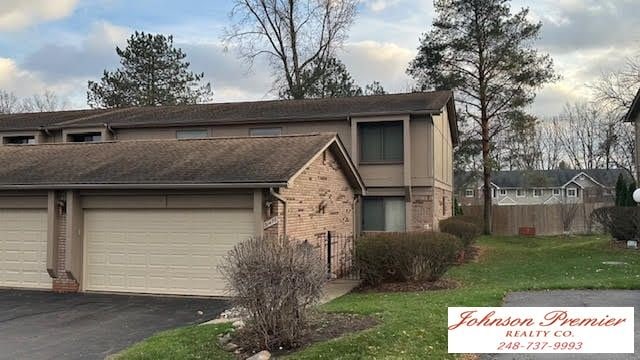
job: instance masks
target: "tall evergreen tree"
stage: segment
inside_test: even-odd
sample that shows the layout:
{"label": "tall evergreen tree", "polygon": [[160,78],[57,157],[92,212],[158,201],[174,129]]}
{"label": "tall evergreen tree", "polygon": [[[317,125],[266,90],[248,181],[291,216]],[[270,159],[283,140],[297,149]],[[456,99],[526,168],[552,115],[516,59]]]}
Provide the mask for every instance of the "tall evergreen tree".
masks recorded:
{"label": "tall evergreen tree", "polygon": [[618,206],[625,206],[627,197],[626,195],[627,191],[627,187],[626,182],[622,174],[620,174],[617,180],[615,190],[615,205]]}
{"label": "tall evergreen tree", "polygon": [[113,108],[131,106],[150,106],[200,103],[210,101],[212,94],[210,83],[202,84],[204,73],[194,73],[189,70],[190,63],[185,61],[186,55],[181,49],[174,47],[172,36],[154,35],[136,31],[127,41],[127,47],[123,49],[117,47],[116,51],[120,58],[121,67],[113,72],[105,70],[102,79],[98,82],[89,81],[87,96],[89,105],[93,108]]}
{"label": "tall evergreen tree", "polygon": [[637,204],[633,198],[633,194],[637,188],[637,186],[636,182],[632,180],[628,187],[626,194],[626,206],[630,207],[634,207],[638,205]]}
{"label": "tall evergreen tree", "polygon": [[492,147],[495,139],[508,125],[508,114],[521,110],[533,101],[536,90],[546,83],[555,79],[552,61],[548,55],[539,53],[533,46],[534,41],[538,38],[542,24],[529,22],[528,8],[512,14],[508,0],[435,0],[436,17],[430,31],[422,37],[417,56],[410,65],[408,73],[418,80],[422,88],[455,89],[460,112],[475,124],[475,137],[481,141],[484,193],[484,232],[490,234],[492,219],[491,173],[493,165]]}

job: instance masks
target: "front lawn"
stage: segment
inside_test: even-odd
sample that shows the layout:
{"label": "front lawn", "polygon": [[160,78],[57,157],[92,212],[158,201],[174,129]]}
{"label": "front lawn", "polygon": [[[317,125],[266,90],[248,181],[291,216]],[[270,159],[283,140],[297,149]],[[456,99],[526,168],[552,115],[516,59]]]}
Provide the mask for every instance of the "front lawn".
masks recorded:
{"label": "front lawn", "polygon": [[[462,283],[459,289],[413,293],[382,293],[350,294],[323,306],[324,311],[345,312],[379,316],[382,320],[380,325],[372,329],[335,340],[314,345],[288,357],[290,359],[414,359],[454,359],[455,355],[447,354],[446,319],[448,306],[497,306],[507,292],[520,290],[585,288],[592,289],[640,289],[640,253],[610,248],[606,237],[591,236],[570,238],[552,237],[524,238],[516,237],[485,237],[478,241],[484,252],[479,262],[456,267],[445,275]],[[124,351],[117,359],[232,359],[232,357],[215,346],[216,335],[227,326],[202,326],[184,328],[161,333]],[[625,262],[629,265],[604,265],[605,261]]]}

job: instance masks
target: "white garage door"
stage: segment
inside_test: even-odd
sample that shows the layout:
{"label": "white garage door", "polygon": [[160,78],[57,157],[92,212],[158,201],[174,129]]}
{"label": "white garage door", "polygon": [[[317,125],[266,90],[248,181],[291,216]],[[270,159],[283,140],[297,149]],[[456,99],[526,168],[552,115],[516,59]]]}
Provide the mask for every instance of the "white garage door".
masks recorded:
{"label": "white garage door", "polygon": [[46,270],[47,234],[47,213],[45,209],[0,209],[0,286],[5,287],[42,289],[52,289],[52,280]]}
{"label": "white garage door", "polygon": [[188,295],[225,295],[225,284],[216,268],[222,258],[235,244],[252,236],[254,231],[253,211],[244,209],[196,209],[102,210],[85,210],[85,290]]}

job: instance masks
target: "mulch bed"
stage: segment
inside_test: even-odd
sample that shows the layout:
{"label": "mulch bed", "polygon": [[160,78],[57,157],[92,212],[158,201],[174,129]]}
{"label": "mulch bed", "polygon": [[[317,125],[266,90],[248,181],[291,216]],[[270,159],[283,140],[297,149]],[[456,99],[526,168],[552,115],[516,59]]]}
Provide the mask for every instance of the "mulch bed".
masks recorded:
{"label": "mulch bed", "polygon": [[458,288],[460,284],[456,281],[452,279],[441,279],[431,282],[405,282],[383,283],[375,287],[369,286],[362,286],[356,289],[357,292],[362,292],[366,293],[371,292],[411,292],[428,291],[452,289]]}
{"label": "mulch bed", "polygon": [[[352,333],[365,330],[373,327],[381,323],[377,317],[343,313],[330,313],[318,312],[313,315],[312,324],[307,335],[300,342],[299,346],[295,349],[271,351],[272,355],[276,357],[293,353],[312,344],[338,338]],[[235,355],[240,359],[245,359],[261,349],[250,349],[246,348],[243,352]],[[244,342],[234,336],[234,342],[240,344]],[[241,332],[237,335],[241,336]]]}

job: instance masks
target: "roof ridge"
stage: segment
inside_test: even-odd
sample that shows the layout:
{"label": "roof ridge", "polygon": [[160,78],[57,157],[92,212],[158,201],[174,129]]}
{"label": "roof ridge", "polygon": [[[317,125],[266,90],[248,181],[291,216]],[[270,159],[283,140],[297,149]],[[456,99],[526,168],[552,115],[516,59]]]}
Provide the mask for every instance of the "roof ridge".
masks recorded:
{"label": "roof ridge", "polygon": [[186,139],[167,138],[153,139],[143,139],[113,140],[93,142],[59,142],[51,143],[29,144],[5,144],[4,146],[0,146],[0,150],[4,147],[9,148],[19,148],[40,147],[51,146],[74,145],[80,146],[87,145],[100,145],[120,143],[147,143],[170,142],[186,142],[209,141],[253,139],[278,138],[289,138],[308,137],[329,136],[334,137],[338,134],[334,132],[312,132],[314,133],[298,134],[268,135],[260,136],[251,136],[247,135],[239,136],[233,136],[213,137]]}

